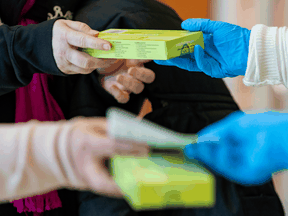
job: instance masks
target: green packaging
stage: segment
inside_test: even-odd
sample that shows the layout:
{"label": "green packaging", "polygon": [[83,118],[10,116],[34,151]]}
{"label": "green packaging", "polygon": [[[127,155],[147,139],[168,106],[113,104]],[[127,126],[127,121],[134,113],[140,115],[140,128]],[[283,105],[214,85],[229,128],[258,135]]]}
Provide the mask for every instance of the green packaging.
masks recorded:
{"label": "green packaging", "polygon": [[215,180],[213,175],[209,172],[195,160],[186,161],[185,158],[178,155],[160,154],[152,154],[147,158],[136,158],[120,156],[113,157],[111,165],[113,178],[124,193],[124,197],[133,209],[139,210],[163,209],[168,208],[183,208],[206,207],[213,207],[215,203]]}
{"label": "green packaging", "polygon": [[204,41],[202,32],[192,32],[180,30],[150,30],[128,29],[110,29],[100,32],[98,37],[105,40],[109,41],[112,45],[112,49],[108,51],[97,50],[88,48],[82,50],[94,57],[101,58],[126,59],[141,59],[162,60],[166,60],[194,52],[194,45],[200,45],[204,50]]}
{"label": "green packaging", "polygon": [[215,204],[215,177],[195,159],[186,160],[183,151],[186,145],[192,143],[197,143],[198,137],[196,134],[186,134],[178,133],[146,120],[140,120],[134,115],[119,109],[111,108],[107,113],[109,137],[147,143],[150,147],[150,153],[149,157],[118,156],[112,157],[110,165],[111,173],[115,181],[122,191],[125,198],[132,208],[136,210],[148,210],[153,209],[176,208],[211,207]]}

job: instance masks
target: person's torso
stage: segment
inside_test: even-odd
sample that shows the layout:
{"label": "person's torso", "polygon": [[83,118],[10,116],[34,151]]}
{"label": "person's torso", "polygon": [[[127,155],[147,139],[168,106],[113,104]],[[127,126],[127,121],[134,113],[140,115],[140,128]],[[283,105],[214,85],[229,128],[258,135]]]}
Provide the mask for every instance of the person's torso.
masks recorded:
{"label": "person's torso", "polygon": [[[46,20],[62,17],[68,19],[72,19],[76,9],[80,1],[78,0],[35,0],[35,2],[31,9],[26,13],[25,18],[29,18],[38,22],[42,22]],[[1,21],[6,24],[10,26],[17,25],[23,8],[27,0],[11,0],[7,1],[3,0],[0,3],[0,13]]]}

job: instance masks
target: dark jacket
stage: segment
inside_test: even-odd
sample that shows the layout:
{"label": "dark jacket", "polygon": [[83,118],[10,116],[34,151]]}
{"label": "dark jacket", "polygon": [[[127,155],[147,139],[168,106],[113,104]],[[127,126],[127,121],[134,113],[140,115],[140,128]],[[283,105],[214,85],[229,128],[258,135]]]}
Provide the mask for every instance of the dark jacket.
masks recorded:
{"label": "dark jacket", "polygon": [[[87,75],[78,75],[64,76],[56,67],[51,54],[51,46],[43,42],[41,53],[46,51],[46,62],[37,55],[32,58],[32,63],[27,65],[24,58],[26,53],[17,49],[16,53],[23,52],[19,57],[23,67],[11,66],[9,71],[1,67],[0,92],[0,102],[6,106],[0,106],[0,122],[15,122],[15,94],[13,90],[21,86],[27,85],[32,78],[32,74],[36,72],[43,72],[61,76],[54,76],[49,86],[51,92],[63,111],[67,119],[77,116],[104,116],[106,111],[109,107],[116,106],[137,113],[144,99],[149,98],[153,107],[153,112],[147,115],[146,118],[173,130],[185,133],[196,133],[204,127],[223,118],[230,113],[238,109],[223,81],[211,78],[202,73],[191,73],[175,67],[159,66],[152,62],[145,65],[156,73],[156,78],[153,83],[145,86],[144,92],[136,96],[131,94],[131,100],[126,105],[120,105],[99,85],[97,71]],[[164,29],[180,29],[181,20],[173,10],[154,0],[88,0],[77,3],[74,19],[85,22],[90,25],[93,29],[100,30],[111,28]],[[262,186],[252,187],[242,187],[216,175],[217,187],[216,207],[209,209],[191,209],[148,212],[152,215],[213,215],[229,216],[234,215],[251,215],[255,216],[272,215],[284,215],[280,202],[270,182]],[[51,28],[54,21],[47,21],[37,27],[31,27],[36,32],[40,32],[41,25],[47,33],[45,40],[51,41]],[[90,193],[80,201],[80,207],[86,203],[94,200],[97,196]],[[98,215],[103,215],[100,209],[113,209],[109,206],[100,206]],[[25,47],[26,39],[23,43],[19,43],[19,47]],[[34,62],[43,61],[47,63],[38,65]],[[14,35],[21,35],[13,28]],[[131,211],[130,216],[139,214]],[[5,12],[1,6],[0,15]],[[28,67],[30,72],[21,70]],[[9,11],[8,1],[4,1]],[[12,1],[20,4],[24,1]],[[31,46],[35,46],[37,51],[37,46],[34,42]],[[21,26],[16,28],[25,31]],[[27,38],[31,37],[27,30]],[[16,49],[12,45],[11,52]],[[1,47],[7,44],[1,42]],[[2,78],[7,81],[2,84]],[[5,75],[10,72],[11,76]],[[143,212],[139,215],[148,214]],[[5,38],[6,33],[2,33]]]}

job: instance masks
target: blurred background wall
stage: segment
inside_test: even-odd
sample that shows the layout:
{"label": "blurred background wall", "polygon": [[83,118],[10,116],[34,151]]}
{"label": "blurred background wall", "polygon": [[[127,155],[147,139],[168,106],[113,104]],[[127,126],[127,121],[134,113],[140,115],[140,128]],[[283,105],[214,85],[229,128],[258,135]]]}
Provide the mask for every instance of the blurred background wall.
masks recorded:
{"label": "blurred background wall", "polygon": [[[264,24],[270,26],[282,26],[287,24],[287,16],[285,12],[288,10],[288,0],[236,0],[232,1],[226,0],[214,0],[209,2],[210,6],[209,15],[210,19],[229,22],[250,29],[256,24]],[[287,109],[287,91],[285,87],[281,85],[275,86],[267,86],[255,88],[256,87],[246,87],[242,82],[243,77],[239,77],[235,79],[225,79],[225,81],[239,105],[243,109],[260,109],[264,108],[277,109]]]}
{"label": "blurred background wall", "polygon": [[206,18],[209,16],[209,12],[208,1],[206,0],[202,0],[198,1],[194,0],[158,0],[158,1],[168,5],[174,9],[179,15],[183,20],[190,18]]}

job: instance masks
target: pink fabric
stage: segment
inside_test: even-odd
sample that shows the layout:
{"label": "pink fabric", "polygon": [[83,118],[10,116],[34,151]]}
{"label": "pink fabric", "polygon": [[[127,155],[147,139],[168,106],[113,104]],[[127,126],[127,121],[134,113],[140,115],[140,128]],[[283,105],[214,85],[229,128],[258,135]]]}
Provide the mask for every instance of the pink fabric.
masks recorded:
{"label": "pink fabric", "polygon": [[[15,122],[26,122],[32,119],[36,119],[40,121],[57,121],[65,118],[63,113],[61,109],[55,100],[49,92],[48,85],[48,80],[49,76],[46,74],[34,74],[33,78],[30,84],[24,87],[18,88],[16,91],[16,107]],[[15,200],[11,203],[17,208],[17,212],[21,213],[24,212],[33,212],[33,215],[36,216],[40,215],[46,210],[51,210],[56,208],[63,207],[57,191],[53,191],[46,194],[30,197],[24,198],[26,199]],[[23,19],[23,15],[32,7],[36,0],[27,0],[26,4],[22,10],[19,22],[19,25],[25,26],[29,24],[36,24],[36,22],[32,20],[27,19]]]}

